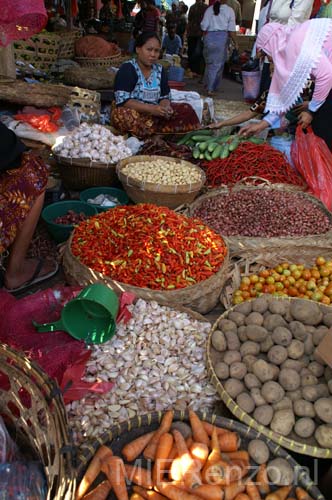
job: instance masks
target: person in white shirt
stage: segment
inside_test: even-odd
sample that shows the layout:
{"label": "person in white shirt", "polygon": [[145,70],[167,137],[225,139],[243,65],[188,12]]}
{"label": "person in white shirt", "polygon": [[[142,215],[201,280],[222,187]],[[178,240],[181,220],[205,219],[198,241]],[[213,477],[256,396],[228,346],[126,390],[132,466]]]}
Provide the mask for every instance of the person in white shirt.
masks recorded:
{"label": "person in white shirt", "polygon": [[206,10],[201,24],[201,28],[204,33],[204,46],[203,53],[206,64],[204,79],[207,89],[208,95],[213,95],[214,91],[218,90],[221,80],[227,53],[227,43],[230,36],[237,47],[235,17],[234,10],[226,4],[227,0],[219,0]]}
{"label": "person in white shirt", "polygon": [[315,0],[271,0],[272,2],[267,15],[268,21],[273,22],[277,22],[281,24],[286,24],[289,26],[293,26],[302,23],[310,18],[314,1]]}

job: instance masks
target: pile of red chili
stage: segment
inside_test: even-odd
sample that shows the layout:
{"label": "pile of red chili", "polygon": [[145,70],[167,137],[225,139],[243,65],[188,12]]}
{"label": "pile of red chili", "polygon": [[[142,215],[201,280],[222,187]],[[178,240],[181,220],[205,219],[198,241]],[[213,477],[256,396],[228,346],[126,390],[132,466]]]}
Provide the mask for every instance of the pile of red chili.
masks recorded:
{"label": "pile of red chili", "polygon": [[258,145],[247,142],[243,142],[225,159],[218,159],[202,162],[201,165],[206,173],[208,186],[216,187],[222,185],[234,185],[242,179],[246,177],[257,176],[265,179],[273,183],[278,183],[291,184],[301,186],[305,185],[304,181],[294,170],[289,164],[285,155],[268,144],[262,144]]}
{"label": "pile of red chili", "polygon": [[121,282],[145,288],[170,290],[187,287],[210,277],[218,271],[223,263],[227,250],[223,238],[207,227],[200,220],[190,219],[167,208],[148,204],[141,204],[134,206],[120,206],[84,221],[75,228],[71,246],[72,253],[85,265],[94,270]]}

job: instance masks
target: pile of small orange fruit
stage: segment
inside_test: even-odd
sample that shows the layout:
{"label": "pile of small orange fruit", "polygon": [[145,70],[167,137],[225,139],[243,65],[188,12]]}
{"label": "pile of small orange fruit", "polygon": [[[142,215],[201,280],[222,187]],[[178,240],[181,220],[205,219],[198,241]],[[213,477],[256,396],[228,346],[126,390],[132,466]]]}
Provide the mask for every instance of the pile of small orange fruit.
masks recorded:
{"label": "pile of small orange fruit", "polygon": [[261,295],[265,293],[271,294],[275,296],[306,298],[329,305],[332,301],[332,259],[326,261],[324,257],[320,256],[315,259],[315,266],[308,268],[301,264],[291,264],[287,262],[283,262],[271,269],[265,269],[255,274],[244,276],[241,280],[240,286],[235,292],[233,296],[233,304],[238,304],[244,301]]}

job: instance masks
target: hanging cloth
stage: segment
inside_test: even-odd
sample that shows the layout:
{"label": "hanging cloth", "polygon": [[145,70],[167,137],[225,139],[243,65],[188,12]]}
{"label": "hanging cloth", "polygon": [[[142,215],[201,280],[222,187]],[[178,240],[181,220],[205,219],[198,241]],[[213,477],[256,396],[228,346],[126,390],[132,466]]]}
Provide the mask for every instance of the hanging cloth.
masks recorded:
{"label": "hanging cloth", "polygon": [[28,38],[42,30],[45,26],[47,22],[47,14],[43,0],[15,0],[15,3],[11,0],[0,0],[0,46],[6,46],[15,40]]}

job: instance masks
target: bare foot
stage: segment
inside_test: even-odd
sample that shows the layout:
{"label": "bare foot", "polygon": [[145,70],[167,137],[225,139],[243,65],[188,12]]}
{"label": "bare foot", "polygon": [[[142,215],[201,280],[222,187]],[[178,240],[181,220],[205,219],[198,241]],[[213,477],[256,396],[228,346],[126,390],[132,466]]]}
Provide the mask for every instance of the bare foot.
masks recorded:
{"label": "bare foot", "polygon": [[[24,261],[20,269],[18,269],[14,272],[10,273],[8,270],[5,274],[4,280],[4,284],[7,289],[15,289],[23,285],[29,281],[33,276],[39,263],[39,259],[35,258],[31,258]],[[55,270],[55,264],[53,261],[44,259],[42,267],[37,277],[41,277]]]}

